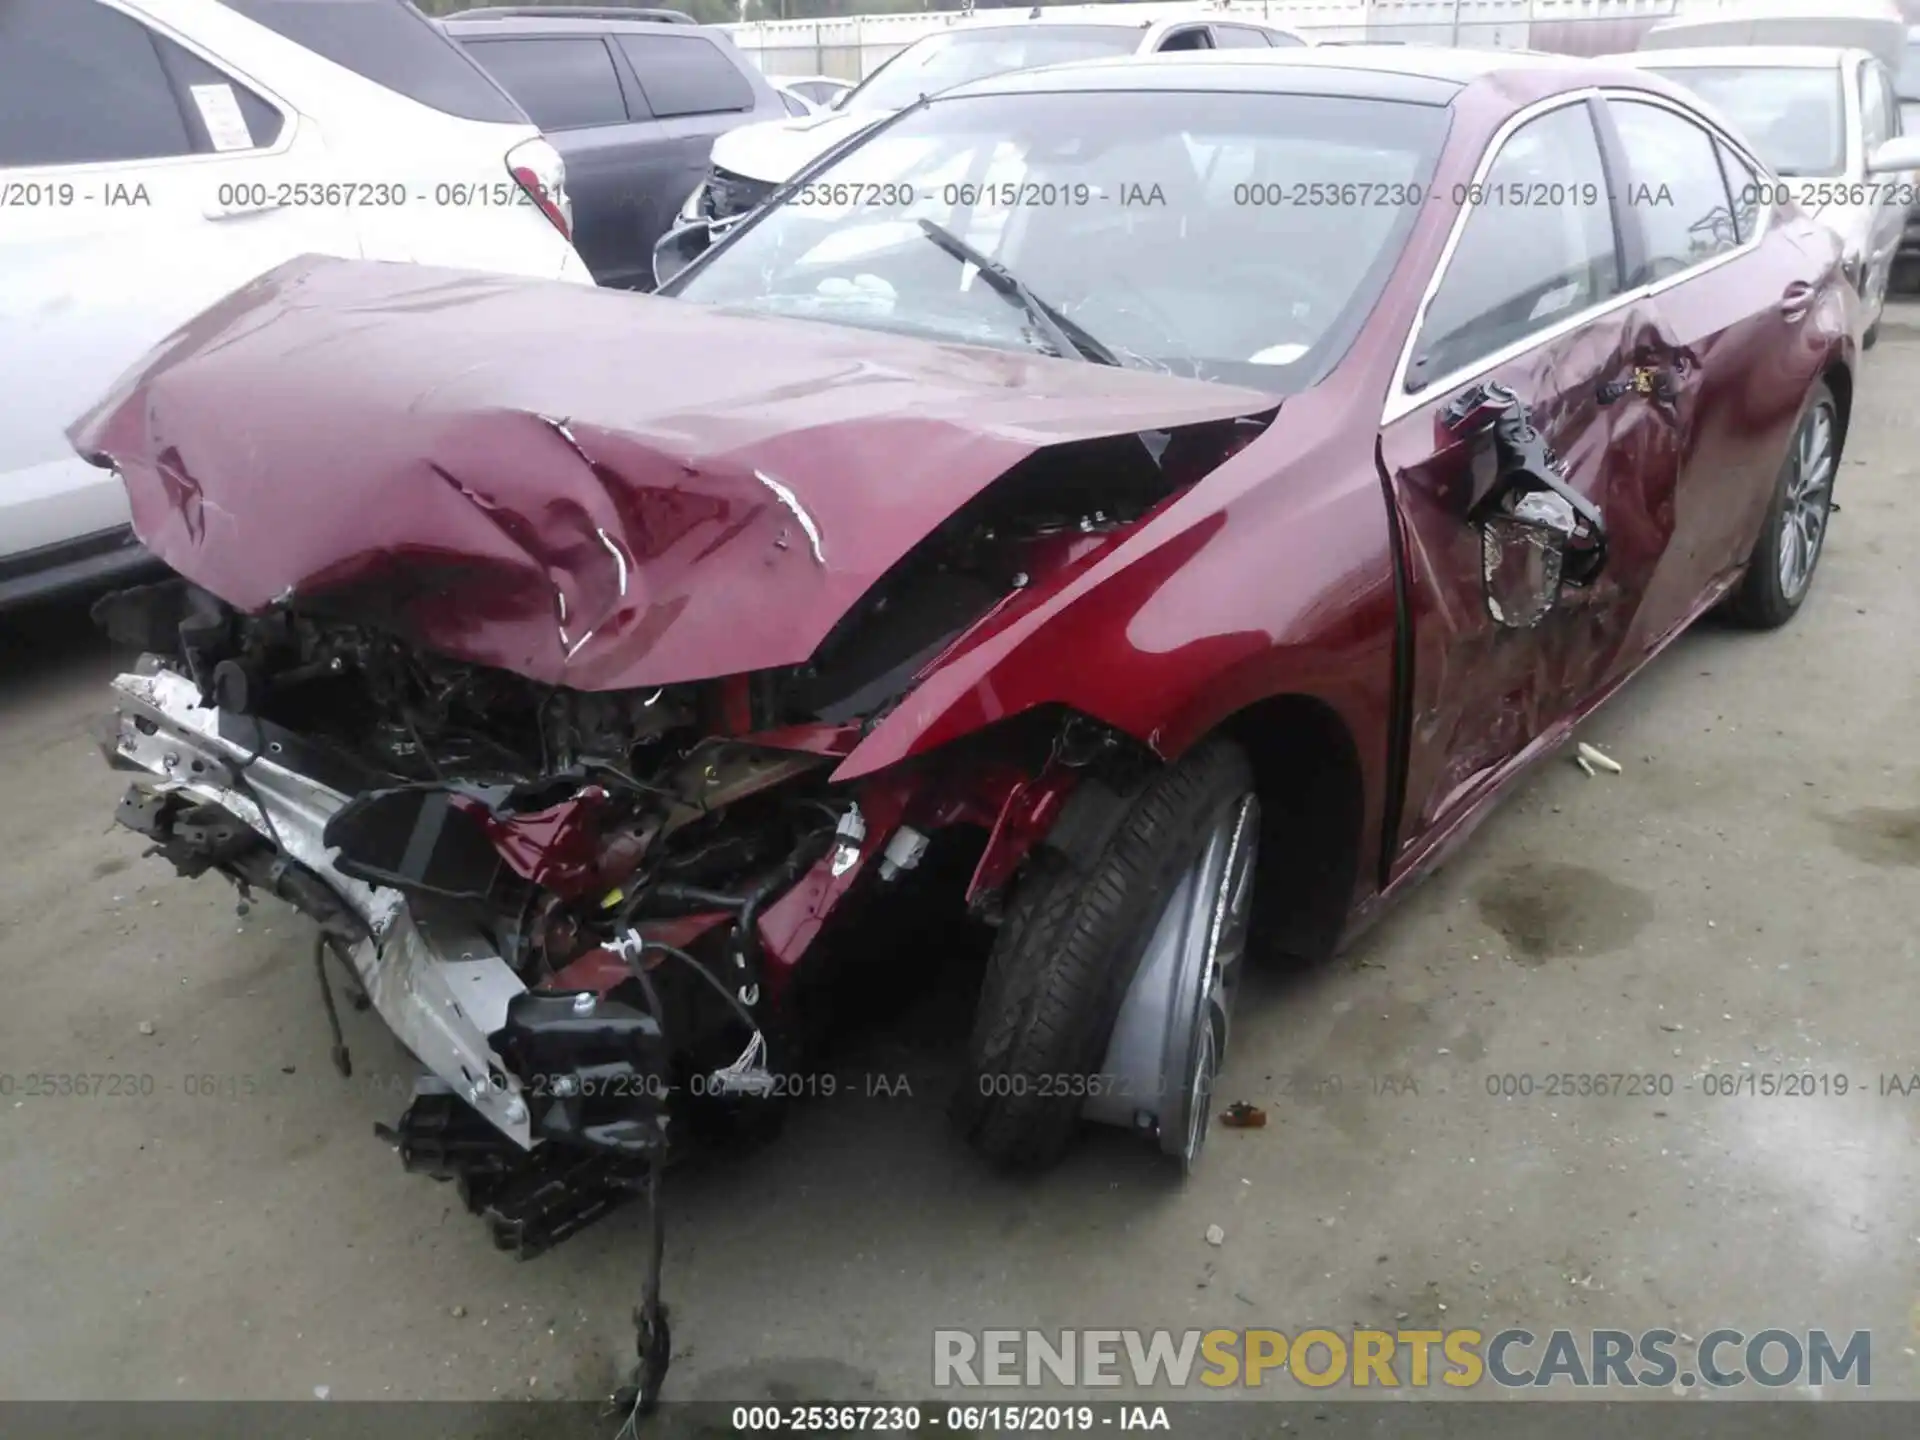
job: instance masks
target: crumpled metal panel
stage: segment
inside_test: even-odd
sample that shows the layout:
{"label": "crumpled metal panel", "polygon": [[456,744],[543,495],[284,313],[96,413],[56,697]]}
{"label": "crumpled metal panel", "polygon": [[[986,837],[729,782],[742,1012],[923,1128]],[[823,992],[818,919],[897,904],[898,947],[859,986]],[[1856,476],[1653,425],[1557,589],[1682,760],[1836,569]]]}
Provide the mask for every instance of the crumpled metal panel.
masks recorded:
{"label": "crumpled metal panel", "polygon": [[525,1148],[533,1144],[520,1082],[502,1069],[487,1040],[505,1021],[507,1002],[526,987],[486,940],[452,918],[420,914],[390,887],[370,887],[336,870],[321,836],[327,820],[348,798],[279,762],[272,753],[256,754],[220,735],[220,711],[202,705],[192,681],[171,671],[144,665],[140,672],[120,675],[113,682],[120,704],[106,739],[115,754],[197,800],[220,805],[313,871],[366,921],[372,933],[351,948],[349,957],[376,1011],[415,1057],[464,1096],[501,1132]]}
{"label": "crumpled metal panel", "polygon": [[1275,403],[1256,392],[1168,376],[712,309],[654,297],[427,267],[307,257],[269,272],[175,332],[68,433],[77,450],[125,476],[139,538],[176,571],[249,612],[290,597],[382,624],[447,655],[588,691],[697,679],[803,662],[852,603],[929,530],[1023,458],[1046,445],[1252,414]]}

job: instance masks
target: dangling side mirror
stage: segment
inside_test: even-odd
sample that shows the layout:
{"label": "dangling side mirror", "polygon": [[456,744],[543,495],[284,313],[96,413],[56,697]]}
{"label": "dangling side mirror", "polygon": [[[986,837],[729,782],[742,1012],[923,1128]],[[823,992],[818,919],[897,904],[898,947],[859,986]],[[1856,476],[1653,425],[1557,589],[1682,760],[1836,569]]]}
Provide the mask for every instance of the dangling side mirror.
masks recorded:
{"label": "dangling side mirror", "polygon": [[1539,623],[1559,601],[1564,582],[1566,553],[1577,522],[1571,505],[1551,492],[1531,491],[1517,496],[1510,509],[1494,512],[1480,520],[1483,577],[1488,614],[1498,624],[1508,628],[1529,628]]}
{"label": "dangling side mirror", "polygon": [[1600,510],[1564,480],[1561,463],[1527,417],[1525,408],[1509,388],[1490,382],[1463,393],[1442,413],[1442,425],[1454,435],[1490,445],[1479,468],[1489,479],[1469,507],[1467,519],[1480,530],[1484,593],[1490,619],[1506,628],[1529,628],[1540,623],[1561,599],[1565,587],[1588,585],[1606,563],[1606,530]]}

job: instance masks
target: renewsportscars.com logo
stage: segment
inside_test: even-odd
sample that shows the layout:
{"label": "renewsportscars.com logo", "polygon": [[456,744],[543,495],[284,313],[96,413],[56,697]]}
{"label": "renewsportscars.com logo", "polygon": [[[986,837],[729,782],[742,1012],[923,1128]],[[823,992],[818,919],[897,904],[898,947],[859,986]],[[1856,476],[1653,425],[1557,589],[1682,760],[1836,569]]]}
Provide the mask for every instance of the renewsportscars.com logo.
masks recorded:
{"label": "renewsportscars.com logo", "polygon": [[1432,1330],[1306,1329],[1291,1336],[1277,1329],[1238,1330],[941,1330],[934,1332],[933,1381],[936,1388],[1015,1387],[1258,1387],[1290,1381],[1316,1390],[1343,1384],[1356,1388],[1467,1388],[1489,1383],[1500,1388],[1729,1387],[1849,1384],[1864,1389],[1871,1385],[1871,1334],[1863,1330],[1840,1337],[1821,1329],[1710,1330],[1696,1345],[1674,1330],[1554,1330],[1542,1336],[1516,1327],[1488,1335],[1475,1329]]}

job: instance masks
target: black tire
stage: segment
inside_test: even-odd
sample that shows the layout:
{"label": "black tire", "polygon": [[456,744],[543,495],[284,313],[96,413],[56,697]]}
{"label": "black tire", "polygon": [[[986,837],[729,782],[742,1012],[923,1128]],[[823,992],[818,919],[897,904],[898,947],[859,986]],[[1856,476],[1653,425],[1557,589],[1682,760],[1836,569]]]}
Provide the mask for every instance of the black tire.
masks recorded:
{"label": "black tire", "polygon": [[1039,1170],[1058,1160],[1072,1140],[1083,1101],[1071,1079],[1096,1072],[1161,907],[1180,878],[1197,860],[1223,805],[1253,791],[1252,771],[1243,752],[1229,741],[1207,740],[1178,763],[1154,774],[1128,802],[1123,816],[1095,855],[1076,860],[1045,844],[1036,850],[1016,885],[989,958],[952,1119],[969,1144],[992,1163],[1010,1169]]}
{"label": "black tire", "polygon": [[1867,328],[1863,335],[1861,345],[1862,351],[1871,350],[1876,345],[1880,336],[1881,326],[1881,318],[1876,318],[1875,322]]}
{"label": "black tire", "polygon": [[[1809,591],[1824,543],[1841,453],[1841,433],[1838,407],[1829,386],[1820,381],[1809,396],[1780,469],[1761,531],[1749,556],[1746,573],[1725,606],[1727,616],[1737,624],[1754,629],[1774,629],[1786,624],[1797,612]],[[1804,581],[1793,587],[1783,581],[1781,555],[1793,486],[1798,475],[1803,439],[1822,413],[1830,430],[1829,468],[1818,504],[1819,523],[1818,538]]]}

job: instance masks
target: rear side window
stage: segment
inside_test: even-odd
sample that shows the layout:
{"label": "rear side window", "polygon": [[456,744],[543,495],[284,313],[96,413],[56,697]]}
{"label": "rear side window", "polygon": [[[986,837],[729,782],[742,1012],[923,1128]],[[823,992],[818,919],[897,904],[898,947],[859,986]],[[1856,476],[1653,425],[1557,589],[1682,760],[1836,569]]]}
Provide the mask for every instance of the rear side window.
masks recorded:
{"label": "rear side window", "polygon": [[271,147],[278,139],[285,123],[284,115],[269,102],[212,65],[161,36],[153,37],[178,96],[184,97],[183,108],[196,149],[202,153]]}
{"label": "rear side window", "polygon": [[1215,43],[1218,48],[1267,48],[1268,41],[1263,31],[1250,27],[1220,24],[1215,24],[1213,28]]}
{"label": "rear side window", "polygon": [[627,33],[615,37],[634,69],[654,115],[661,118],[700,114],[751,110],[756,104],[752,86],[729,57],[704,36]]}
{"label": "rear side window", "polygon": [[1282,32],[1268,31],[1266,37],[1271,47],[1278,48],[1298,48],[1307,45],[1304,40],[1296,36]]}
{"label": "rear side window", "polygon": [[1209,49],[1213,47],[1205,27],[1194,27],[1176,32],[1166,37],[1157,48],[1161,52],[1172,52]]}
{"label": "rear side window", "polygon": [[506,88],[542,130],[555,131],[626,122],[628,117],[613,62],[604,42],[596,37],[569,38],[481,39],[466,42],[471,55]]}
{"label": "rear side window", "polygon": [[1614,100],[1608,103],[1619,131],[1628,166],[1626,208],[1637,220],[1645,241],[1645,257],[1638,273],[1628,278],[1631,286],[1657,282],[1736,247],[1740,241],[1726,181],[1716,155],[1716,143],[1706,130],[1670,110],[1643,102]]}
{"label": "rear side window", "polygon": [[454,42],[406,0],[222,0],[229,8],[378,85],[442,112],[470,120],[508,123],[525,122],[519,107]]}
{"label": "rear side window", "polygon": [[0,167],[138,160],[192,154],[196,148],[150,32],[138,22],[93,0],[12,0],[0,5]]}

